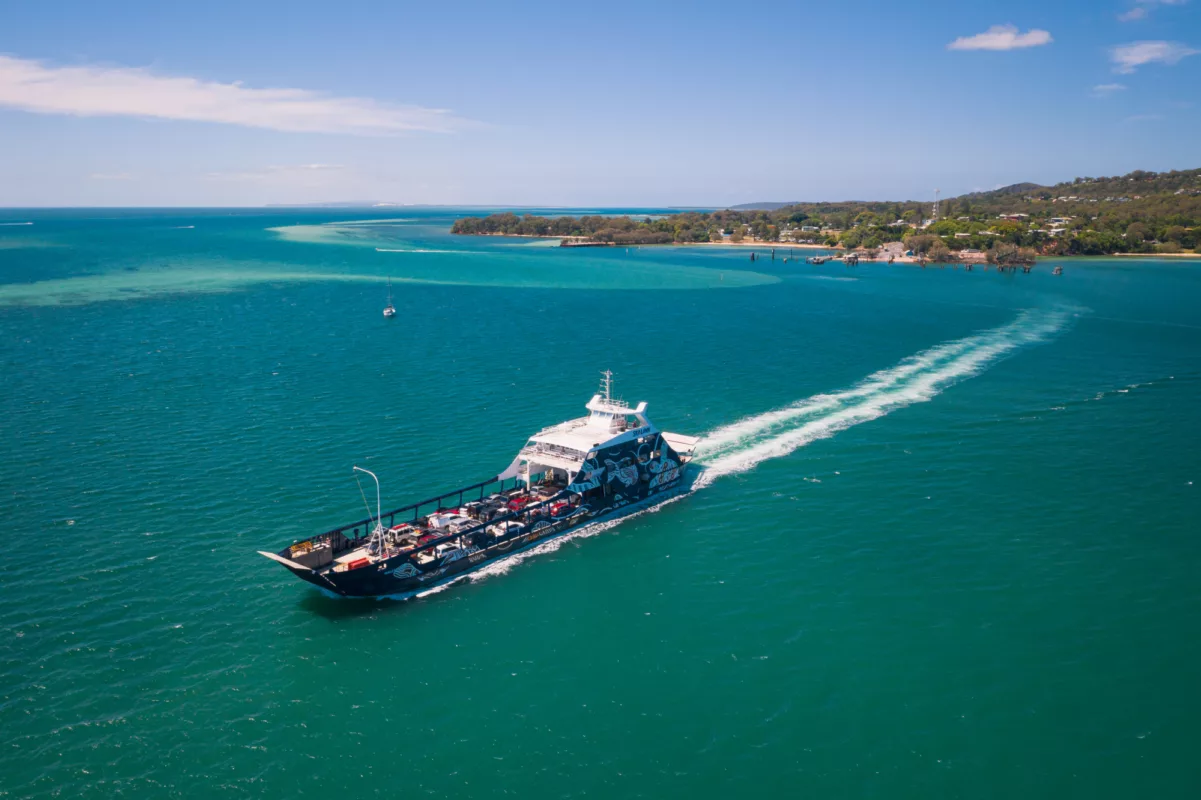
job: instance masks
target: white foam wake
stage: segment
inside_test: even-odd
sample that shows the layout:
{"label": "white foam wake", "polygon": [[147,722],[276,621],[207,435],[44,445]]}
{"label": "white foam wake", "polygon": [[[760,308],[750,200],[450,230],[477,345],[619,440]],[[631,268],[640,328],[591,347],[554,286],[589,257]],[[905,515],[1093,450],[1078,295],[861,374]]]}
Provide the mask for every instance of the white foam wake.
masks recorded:
{"label": "white foam wake", "polygon": [[1070,315],[1066,310],[1024,312],[1007,325],[926,350],[904,360],[894,367],[871,375],[861,383],[845,391],[828,395],[818,395],[786,408],[749,417],[711,432],[698,446],[698,462],[704,469],[693,488],[702,488],[723,475],[747,471],[766,460],[784,456],[813,441],[829,437],[852,426],[881,417],[895,409],[930,400],[951,385],[976,375],[1015,350],[1045,340],[1065,327]]}
{"label": "white foam wake", "polygon": [[506,573],[526,558],[555,551],[565,543],[601,534],[632,518],[654,512],[712,483],[718,477],[749,470],[766,460],[784,456],[813,441],[829,437],[852,426],[881,417],[898,408],[930,400],[947,387],[978,374],[1017,349],[1041,342],[1063,329],[1070,317],[1068,310],[1040,311],[1025,311],[1007,325],[934,347],[906,358],[890,368],[872,374],[853,387],[840,392],[816,395],[784,408],[755,415],[715,429],[702,439],[697,448],[697,462],[703,470],[688,490],[654,506],[613,520],[601,520],[498,560],[459,578],[417,594],[419,598],[440,592],[463,579],[475,580]]}
{"label": "white foam wake", "polygon": [[870,396],[900,384],[907,379],[964,352],[972,346],[969,340],[962,340],[938,346],[906,358],[893,367],[870,375],[853,388],[832,394],[819,394],[780,409],[749,417],[716,429],[705,436],[697,447],[697,456],[712,456],[740,443],[800,418],[839,408],[849,401]]}

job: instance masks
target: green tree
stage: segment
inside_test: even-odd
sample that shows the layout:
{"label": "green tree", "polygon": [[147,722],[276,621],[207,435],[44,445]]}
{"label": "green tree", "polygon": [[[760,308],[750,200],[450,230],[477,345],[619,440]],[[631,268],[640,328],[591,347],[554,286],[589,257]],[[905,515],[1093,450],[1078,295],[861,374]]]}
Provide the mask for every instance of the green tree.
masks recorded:
{"label": "green tree", "polygon": [[1139,242],[1144,241],[1150,236],[1147,228],[1143,223],[1137,222],[1130,223],[1126,230],[1126,237],[1133,242]]}
{"label": "green tree", "polygon": [[1029,266],[1034,264],[1036,260],[1036,252],[1030,248],[1023,248],[1007,243],[998,243],[988,252],[987,257],[989,263],[1002,267]]}
{"label": "green tree", "polygon": [[948,263],[952,261],[954,257],[952,253],[945,243],[941,239],[937,239],[928,251],[928,257],[935,262],[944,263]]}
{"label": "green tree", "polygon": [[917,234],[910,237],[907,241],[908,247],[918,256],[928,256],[935,243],[942,244],[941,240],[935,236],[927,234]]}

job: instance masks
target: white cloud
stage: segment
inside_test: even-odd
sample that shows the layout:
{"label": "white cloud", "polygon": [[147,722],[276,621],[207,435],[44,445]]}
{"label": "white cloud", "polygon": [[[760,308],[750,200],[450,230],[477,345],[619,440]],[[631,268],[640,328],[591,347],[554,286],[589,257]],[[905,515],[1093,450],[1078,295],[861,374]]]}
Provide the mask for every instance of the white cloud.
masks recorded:
{"label": "white cloud", "polygon": [[1174,64],[1184,58],[1201,52],[1178,43],[1165,41],[1140,41],[1124,45],[1113,47],[1110,51],[1110,59],[1114,64],[1114,71],[1123,74],[1134,73],[1139,66],[1151,63]]}
{"label": "white cloud", "polygon": [[88,177],[93,180],[119,180],[121,181],[134,180],[134,177],[131,173],[123,172],[121,173],[93,173]]}
{"label": "white cloud", "polygon": [[209,180],[226,181],[285,182],[299,180],[311,181],[320,174],[340,171],[345,169],[344,165],[334,164],[312,163],[293,165],[272,165],[258,169],[235,171],[215,171],[206,173],[204,177]]}
{"label": "white cloud", "polygon": [[1019,33],[1019,29],[1012,25],[994,25],[986,32],[967,37],[960,37],[946,46],[951,50],[989,50],[1004,51],[1050,44],[1053,40],[1048,30],[1032,29],[1024,33]]}
{"label": "white cloud", "polygon": [[267,167],[271,170],[290,170],[313,171],[340,170],[345,169],[345,165],[337,164],[312,163],[308,164],[304,164],[288,166],[277,166]]}
{"label": "white cloud", "polygon": [[1184,5],[1189,0],[1134,0],[1135,4],[1131,9],[1118,15],[1118,21],[1127,22],[1141,20],[1147,18],[1154,7],[1161,5]]}
{"label": "white cloud", "polygon": [[1094,86],[1092,90],[1093,96],[1102,98],[1110,96],[1116,92],[1123,91],[1127,88],[1124,84],[1116,83],[1104,84]]}
{"label": "white cloud", "polygon": [[288,88],[251,89],[239,83],[220,83],[183,76],[164,76],[139,68],[96,66],[51,67],[37,61],[0,55],[0,106],[39,113],[85,116],[128,116],[219,123],[292,132],[336,133],[358,135],[390,135],[411,131],[451,131],[466,123],[445,110],[383,103],[369,98],[333,96],[309,90]]}

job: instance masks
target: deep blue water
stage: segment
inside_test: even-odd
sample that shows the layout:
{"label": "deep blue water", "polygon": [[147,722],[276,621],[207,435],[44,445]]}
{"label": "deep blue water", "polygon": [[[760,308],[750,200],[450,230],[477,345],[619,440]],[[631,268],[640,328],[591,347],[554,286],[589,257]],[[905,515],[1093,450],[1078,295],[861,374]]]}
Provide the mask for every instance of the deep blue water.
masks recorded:
{"label": "deep blue water", "polygon": [[[1059,278],[1044,263],[1029,275],[878,265],[816,267],[724,247],[562,250],[537,241],[449,237],[455,209],[0,212],[0,229],[0,488],[9,538],[0,581],[0,796],[532,796],[1195,797],[1198,787],[1201,524],[1201,267],[1165,260],[1068,260]],[[328,600],[255,553],[366,515],[349,467],[357,462],[379,472],[390,507],[497,473],[534,430],[579,414],[607,367],[627,401],[645,400],[662,428],[707,437],[697,491],[673,504],[492,570],[485,577],[408,603]],[[380,316],[390,275],[400,315]]]}

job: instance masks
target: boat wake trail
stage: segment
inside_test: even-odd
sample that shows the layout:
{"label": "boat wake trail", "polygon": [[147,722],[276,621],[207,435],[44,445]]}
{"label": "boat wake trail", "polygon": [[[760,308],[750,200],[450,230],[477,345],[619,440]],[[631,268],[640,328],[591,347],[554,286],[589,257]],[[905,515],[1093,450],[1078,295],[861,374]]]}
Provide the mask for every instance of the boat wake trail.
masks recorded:
{"label": "boat wake trail", "polygon": [[692,488],[701,489],[720,476],[748,471],[766,460],[784,456],[815,440],[827,438],[854,425],[877,419],[899,408],[931,400],[949,386],[976,375],[1021,348],[1042,342],[1061,331],[1073,316],[1068,309],[1024,311],[1009,324],[926,350],[906,358],[891,368],[870,375],[860,383],[842,392],[816,395],[784,408],[749,417],[716,429],[703,438],[697,449],[697,463],[704,469]]}
{"label": "boat wake trail", "polygon": [[1069,309],[1023,311],[1009,324],[939,345],[906,358],[890,368],[874,373],[852,387],[836,393],[816,395],[786,407],[736,421],[709,432],[697,446],[696,462],[702,469],[690,487],[663,503],[611,520],[600,520],[496,561],[479,570],[423,592],[418,597],[433,595],[464,579],[474,581],[508,572],[525,558],[555,551],[566,543],[598,535],[634,517],[657,512],[669,504],[703,488],[721,476],[748,471],[764,461],[787,455],[810,442],[830,437],[849,427],[882,417],[892,411],[916,403],[929,401],[953,384],[976,375],[1021,348],[1041,343],[1063,330],[1075,313]]}

